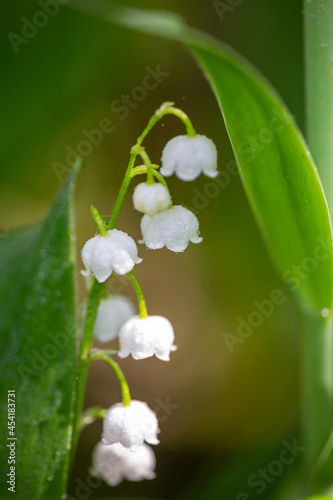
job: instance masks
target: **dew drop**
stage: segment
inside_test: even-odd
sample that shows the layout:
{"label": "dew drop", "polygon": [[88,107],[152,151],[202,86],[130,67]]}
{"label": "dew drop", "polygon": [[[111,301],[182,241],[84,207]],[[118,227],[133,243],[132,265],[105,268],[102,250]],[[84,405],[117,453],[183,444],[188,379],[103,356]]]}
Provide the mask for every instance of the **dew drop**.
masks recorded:
{"label": "dew drop", "polygon": [[329,316],[329,309],[327,308],[323,308],[321,311],[321,316],[326,318],[327,317]]}

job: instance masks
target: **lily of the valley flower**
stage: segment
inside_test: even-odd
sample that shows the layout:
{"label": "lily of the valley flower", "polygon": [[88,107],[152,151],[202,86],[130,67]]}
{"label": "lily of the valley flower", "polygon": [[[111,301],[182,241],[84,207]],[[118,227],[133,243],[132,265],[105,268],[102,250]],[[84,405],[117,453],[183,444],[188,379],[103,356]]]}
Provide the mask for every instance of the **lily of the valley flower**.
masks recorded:
{"label": "lily of the valley flower", "polygon": [[167,209],[171,202],[171,198],[169,193],[165,186],[160,183],[149,184],[145,183],[141,183],[136,186],[133,195],[133,200],[134,208],[140,212],[148,215],[152,216]]}
{"label": "lily of the valley flower", "polygon": [[119,339],[120,349],[118,354],[121,358],[125,358],[131,354],[135,360],[147,358],[156,355],[160,360],[169,361],[171,352],[178,348],[173,344],[174,340],[174,331],[170,321],[161,316],[149,316],[145,318],[140,318],[136,316],[127,321],[120,330],[119,335]]}
{"label": "lily of the valley flower", "polygon": [[181,252],[186,249],[190,241],[193,243],[199,243],[203,240],[199,235],[199,223],[195,215],[191,211],[179,205],[151,217],[144,215],[141,221],[142,242],[150,249],[159,249],[165,246],[169,249],[175,252]]}
{"label": "lily of the valley flower", "polygon": [[185,135],[175,137],[168,142],[163,150],[161,162],[162,166],[160,173],[164,176],[169,176],[175,173],[182,181],[192,181],[202,173],[209,177],[214,177],[218,174],[217,169],[217,151],[214,142],[205,136],[199,135],[192,137]]}
{"label": "lily of the valley flower", "polygon": [[129,299],[123,296],[114,295],[102,300],[99,305],[96,319],[94,327],[94,336],[100,343],[108,342],[114,339],[118,336],[118,333],[123,324],[135,314],[135,309]]}
{"label": "lily of the valley flower", "polygon": [[109,486],[116,486],[124,479],[131,481],[140,481],[144,479],[153,479],[157,476],[154,471],[156,463],[155,455],[151,447],[145,444],[138,447],[135,452],[129,450],[119,443],[108,445],[99,442],[94,449],[92,457],[92,466],[89,473],[93,476],[102,478]]}
{"label": "lily of the valley flower", "polygon": [[99,282],[104,282],[111,275],[113,271],[121,275],[125,274],[131,271],[135,265],[142,261],[137,254],[137,248],[133,239],[126,233],[116,229],[108,230],[108,234],[105,236],[98,235],[88,240],[81,251],[82,260],[87,270],[80,272],[85,276],[89,275],[91,271]]}
{"label": "lily of the valley flower", "polygon": [[148,444],[159,444],[157,436],[160,431],[158,425],[156,414],[150,409],[146,403],[134,400],[131,400],[130,405],[125,407],[122,403],[117,403],[109,408],[104,418],[103,427],[102,441],[104,445],[118,443],[131,450],[134,451],[146,441]]}

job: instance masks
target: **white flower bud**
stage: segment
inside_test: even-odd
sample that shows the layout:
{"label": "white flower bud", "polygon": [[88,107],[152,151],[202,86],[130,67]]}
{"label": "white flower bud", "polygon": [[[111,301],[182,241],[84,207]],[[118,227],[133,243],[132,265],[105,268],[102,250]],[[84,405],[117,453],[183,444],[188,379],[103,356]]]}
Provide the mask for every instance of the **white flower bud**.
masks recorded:
{"label": "white flower bud", "polygon": [[148,406],[146,403],[134,400],[131,400],[130,405],[125,407],[122,403],[117,403],[109,408],[104,418],[102,440],[103,444],[108,444],[119,443],[130,450],[134,451],[146,441],[148,444],[158,444],[159,442],[157,435],[160,432],[156,415]]}
{"label": "white flower bud", "polygon": [[213,141],[205,136],[199,135],[192,137],[186,135],[183,135],[172,138],[166,145],[163,151],[161,161],[162,167],[159,172],[164,176],[169,176],[175,173],[182,181],[191,181],[198,177],[202,172],[209,177],[214,177],[218,174],[217,169],[217,152],[216,147]]}
{"label": "white flower bud", "polygon": [[85,276],[89,275],[90,271],[95,275],[96,279],[100,282],[104,282],[111,275],[113,271],[121,275],[126,274],[132,270],[135,264],[141,263],[142,259],[138,258],[136,245],[133,239],[126,233],[116,229],[108,230],[108,234],[105,236],[98,235],[88,240],[81,251],[81,256],[86,269],[80,272]]}
{"label": "white flower bud", "polygon": [[165,246],[169,249],[175,252],[181,252],[186,249],[190,241],[194,243],[199,243],[203,240],[199,235],[199,223],[195,215],[186,208],[179,205],[151,217],[144,215],[141,221],[141,230],[143,238],[140,242],[145,244],[149,249],[159,249]]}
{"label": "white flower bud", "polygon": [[101,300],[98,308],[97,315],[94,327],[94,336],[100,343],[108,342],[116,338],[120,329],[125,322],[135,314],[135,309],[129,299],[122,296],[114,295],[112,296]]}
{"label": "white flower bud", "polygon": [[89,472],[92,476],[102,478],[109,486],[116,486],[124,479],[131,481],[140,481],[144,479],[153,479],[157,476],[154,471],[156,464],[156,460],[155,455],[151,447],[145,444],[139,446],[135,452],[129,450],[119,443],[108,445],[99,442],[94,449],[92,457],[92,466]]}
{"label": "white flower bud", "polygon": [[145,183],[141,183],[136,186],[133,195],[133,200],[134,208],[140,212],[148,215],[152,216],[167,209],[171,203],[171,198],[169,193],[165,186],[160,183],[149,184]]}
{"label": "white flower bud", "polygon": [[127,321],[122,327],[119,333],[119,339],[120,349],[118,354],[122,359],[130,355],[136,360],[150,357],[155,354],[157,358],[168,362],[170,358],[170,352],[174,351],[178,348],[173,344],[174,340],[174,332],[171,323],[165,318],[161,316],[149,316],[146,318],[140,318],[136,316]]}

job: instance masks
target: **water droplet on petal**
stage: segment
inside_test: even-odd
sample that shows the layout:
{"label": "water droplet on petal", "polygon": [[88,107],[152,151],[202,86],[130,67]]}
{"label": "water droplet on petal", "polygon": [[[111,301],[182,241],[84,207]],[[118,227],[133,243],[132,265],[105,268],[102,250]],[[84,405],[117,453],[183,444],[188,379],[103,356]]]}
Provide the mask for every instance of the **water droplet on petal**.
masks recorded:
{"label": "water droplet on petal", "polygon": [[327,317],[329,316],[329,312],[330,312],[328,308],[323,308],[321,311],[321,316],[326,318]]}

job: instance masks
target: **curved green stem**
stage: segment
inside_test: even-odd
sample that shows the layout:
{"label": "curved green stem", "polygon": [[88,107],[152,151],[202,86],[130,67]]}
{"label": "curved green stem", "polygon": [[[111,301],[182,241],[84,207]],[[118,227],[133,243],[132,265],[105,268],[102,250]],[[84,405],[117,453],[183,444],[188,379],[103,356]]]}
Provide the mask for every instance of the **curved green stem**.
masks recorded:
{"label": "curved green stem", "polygon": [[123,405],[125,406],[129,406],[131,401],[131,397],[130,392],[127,381],[123,372],[117,362],[112,359],[106,351],[101,350],[91,351],[91,352],[88,358],[90,363],[90,361],[101,360],[107,362],[113,369],[120,383],[122,395]]}
{"label": "curved green stem", "polygon": [[[147,174],[147,169],[145,165],[140,165],[135,167],[134,167],[131,172],[131,176],[133,179],[136,175]],[[155,169],[159,169],[160,167],[159,165],[155,164],[151,164],[151,166],[154,172]]]}
{"label": "curved green stem", "polygon": [[97,225],[101,236],[107,236],[108,232],[107,231],[106,225],[104,220],[96,208],[92,205],[91,204],[90,209],[91,214]]}
{"label": "curved green stem", "polygon": [[141,144],[143,140],[156,123],[161,119],[167,114],[171,114],[181,119],[186,127],[187,134],[191,137],[196,135],[196,132],[189,117],[180,109],[173,106],[174,102],[166,102],[161,105],[159,109],[155,111],[154,115],[150,119],[147,126],[141,135],[138,137],[137,144]]}
{"label": "curved green stem", "polygon": [[114,229],[120,212],[121,207],[127,192],[130,183],[132,179],[131,173],[136,159],[137,154],[132,153],[126,170],[125,175],[120,188],[118,194],[109,222],[106,229]]}
{"label": "curved green stem", "polygon": [[169,114],[176,116],[181,119],[186,127],[188,137],[192,137],[196,136],[196,132],[191,121],[187,115],[181,109],[173,107],[169,107],[164,111],[164,115]]}
{"label": "curved green stem", "polygon": [[76,374],[77,385],[76,386],[76,396],[73,428],[72,447],[72,456],[73,456],[77,443],[79,431],[79,420],[83,405],[89,361],[87,357],[91,347],[93,335],[93,330],[99,303],[105,294],[105,283],[99,283],[95,278],[89,292],[86,313],[86,319],[80,350],[79,358],[77,363]]}
{"label": "curved green stem", "polygon": [[78,428],[80,433],[86,426],[87,426],[94,422],[95,420],[104,418],[107,410],[103,408],[95,406],[95,407],[88,408],[87,410],[82,413],[80,419]]}
{"label": "curved green stem", "polygon": [[145,300],[144,295],[138,281],[135,277],[132,272],[128,272],[127,275],[131,281],[137,295],[139,307],[139,316],[140,318],[144,318],[148,317],[148,314]]}
{"label": "curved green stem", "polygon": [[152,165],[150,159],[143,146],[136,145],[132,148],[131,152],[140,155],[146,167],[147,175],[147,184],[154,184],[154,179],[152,171],[153,170]]}
{"label": "curved green stem", "polygon": [[156,178],[167,190],[170,196],[170,198],[171,202],[169,207],[167,208],[172,208],[173,204],[171,194],[168,186],[167,183],[164,178],[158,171],[154,170],[153,173],[153,174]]}
{"label": "curved green stem", "polygon": [[[144,139],[157,122],[167,114],[172,114],[182,120],[185,125],[187,130],[187,134],[191,137],[196,135],[196,132],[189,117],[180,109],[174,107],[172,102],[164,102],[150,119],[147,125],[140,136],[137,139],[137,143],[132,149],[129,162],[125,174],[122,184],[120,188],[116,202],[108,224],[106,229],[112,229],[115,227],[120,211],[123,202],[132,178],[132,172],[137,154],[134,148],[141,145]],[[155,175],[153,169],[152,171],[153,175]],[[148,175],[148,169],[147,171],[147,177]]]}

